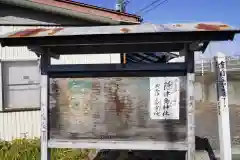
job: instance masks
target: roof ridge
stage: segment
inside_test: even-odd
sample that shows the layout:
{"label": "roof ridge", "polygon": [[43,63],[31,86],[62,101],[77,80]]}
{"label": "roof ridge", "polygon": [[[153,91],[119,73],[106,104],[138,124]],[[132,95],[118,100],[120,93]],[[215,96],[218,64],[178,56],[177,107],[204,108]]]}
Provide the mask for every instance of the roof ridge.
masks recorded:
{"label": "roof ridge", "polygon": [[49,12],[63,15],[73,17],[89,20],[90,21],[109,25],[109,24],[113,25],[124,24],[137,24],[142,22],[142,18],[136,15],[121,12],[111,9],[104,8],[86,4],[84,3],[76,2],[69,0],[0,0],[0,3],[17,6],[18,7],[22,7],[40,10],[45,12]]}

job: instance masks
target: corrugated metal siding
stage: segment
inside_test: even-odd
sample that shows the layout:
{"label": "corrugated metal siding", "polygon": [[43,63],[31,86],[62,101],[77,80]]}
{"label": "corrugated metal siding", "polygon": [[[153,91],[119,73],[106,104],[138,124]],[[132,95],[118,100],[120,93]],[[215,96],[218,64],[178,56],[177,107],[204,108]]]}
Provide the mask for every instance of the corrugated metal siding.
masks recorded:
{"label": "corrugated metal siding", "polygon": [[0,139],[7,140],[11,140],[17,138],[30,137],[28,138],[40,137],[40,112],[38,111],[29,111],[25,112],[16,112],[0,113]]}
{"label": "corrugated metal siding", "polygon": [[[25,112],[14,112],[0,113],[0,139],[9,140],[26,136],[30,138],[36,137],[40,137],[40,111],[29,111]],[[119,54],[102,54],[100,55],[75,55],[61,56],[59,60],[52,59],[51,62],[53,64],[74,64],[81,63],[79,64],[94,63],[120,63],[120,58]],[[5,48],[0,47],[0,60],[15,60],[38,59],[34,52],[29,51],[26,47],[3,47]],[[27,27],[0,26],[0,35],[3,34],[21,29],[30,28],[29,26]],[[36,26],[31,28],[37,28]]]}

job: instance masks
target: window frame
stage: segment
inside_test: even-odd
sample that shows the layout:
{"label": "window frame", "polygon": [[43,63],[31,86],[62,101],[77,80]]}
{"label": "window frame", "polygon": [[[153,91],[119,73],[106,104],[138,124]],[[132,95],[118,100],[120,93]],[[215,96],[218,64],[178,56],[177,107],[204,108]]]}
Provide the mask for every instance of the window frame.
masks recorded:
{"label": "window frame", "polygon": [[[16,112],[33,111],[39,111],[41,107],[40,108],[41,104],[39,104],[39,107],[25,108],[9,108],[5,106],[4,97],[4,80],[3,76],[4,78],[3,71],[3,64],[8,62],[20,62],[35,61],[37,62],[37,66],[39,69],[39,77],[41,76],[40,71],[40,59],[38,58],[29,58],[25,59],[10,59],[0,60],[0,77],[1,75],[0,82],[0,86],[1,90],[0,95],[0,113],[12,112]],[[39,82],[39,88],[41,87],[41,85]],[[41,89],[40,89],[39,90],[39,94],[41,91]],[[39,100],[41,98],[40,96]]]}

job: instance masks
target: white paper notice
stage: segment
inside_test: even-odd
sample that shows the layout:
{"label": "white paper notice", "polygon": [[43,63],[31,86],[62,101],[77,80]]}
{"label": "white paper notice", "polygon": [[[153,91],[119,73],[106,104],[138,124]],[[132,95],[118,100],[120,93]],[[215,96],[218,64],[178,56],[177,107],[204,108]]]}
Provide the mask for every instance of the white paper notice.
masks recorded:
{"label": "white paper notice", "polygon": [[[175,120],[179,119],[180,105],[180,77],[152,77],[154,78],[150,78],[150,116],[151,119],[161,120],[166,119]],[[172,60],[168,63],[177,62],[181,62],[185,59],[181,57]]]}
{"label": "white paper notice", "polygon": [[174,120],[179,119],[179,112],[180,92],[180,81],[179,77],[153,77],[155,78],[150,78],[150,118],[153,119],[163,120],[164,119],[170,119]]}

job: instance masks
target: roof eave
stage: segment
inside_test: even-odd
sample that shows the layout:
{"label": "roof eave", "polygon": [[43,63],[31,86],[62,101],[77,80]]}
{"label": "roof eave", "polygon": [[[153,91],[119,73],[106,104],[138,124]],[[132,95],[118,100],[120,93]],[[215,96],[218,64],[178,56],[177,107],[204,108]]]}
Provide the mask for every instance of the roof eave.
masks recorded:
{"label": "roof eave", "polygon": [[[59,54],[72,54],[76,51],[80,51],[81,49],[82,54],[91,53],[105,53],[134,52],[177,52],[181,51],[186,43],[193,44],[192,47],[193,51],[204,51],[207,45],[211,41],[220,41],[233,40],[234,36],[237,33],[233,31],[201,31],[197,32],[177,32],[155,33],[143,33],[121,34],[83,35],[63,36],[32,37],[23,37],[19,38],[15,37],[11,38],[7,37],[0,38],[1,46],[39,46],[47,48],[52,48],[53,47],[58,49]],[[66,50],[62,53],[63,49],[70,46],[73,50],[72,52],[69,48],[70,53],[66,53]],[[201,43],[207,43],[202,46]],[[195,46],[193,42],[197,42]]]}

